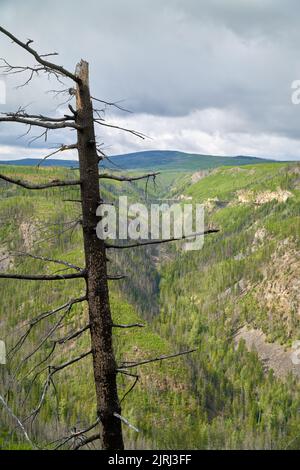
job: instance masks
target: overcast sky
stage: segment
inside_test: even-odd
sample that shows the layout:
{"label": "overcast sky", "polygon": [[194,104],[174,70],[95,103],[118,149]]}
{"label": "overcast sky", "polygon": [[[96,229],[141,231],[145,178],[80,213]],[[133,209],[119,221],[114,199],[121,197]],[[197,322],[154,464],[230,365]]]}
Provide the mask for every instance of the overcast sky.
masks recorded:
{"label": "overcast sky", "polygon": [[[82,57],[90,62],[92,95],[110,101],[122,100],[122,105],[132,110],[132,114],[110,111],[106,116],[111,122],[139,130],[148,135],[149,139],[141,141],[129,135],[115,131],[99,132],[99,140],[103,141],[110,155],[148,149],[165,149],[217,155],[250,155],[283,159],[300,159],[300,105],[291,104],[292,82],[300,78],[300,0],[44,0],[0,0],[0,24],[21,39],[34,39],[34,47],[41,53],[60,52],[55,61],[72,71]],[[36,78],[27,87],[16,90],[15,86],[23,80],[6,77],[7,105],[0,105],[0,111],[14,111],[20,106],[28,106],[26,111],[59,114],[65,110],[63,106],[58,107],[64,98],[55,99],[47,90],[60,88],[59,84]],[[48,143],[43,142],[27,147],[29,137],[18,137],[25,131],[21,126],[1,123],[0,128],[0,159],[4,159],[42,156],[46,148],[58,143],[74,141],[75,136],[73,132],[53,134]],[[0,34],[0,55],[14,65],[25,65],[31,58]]]}

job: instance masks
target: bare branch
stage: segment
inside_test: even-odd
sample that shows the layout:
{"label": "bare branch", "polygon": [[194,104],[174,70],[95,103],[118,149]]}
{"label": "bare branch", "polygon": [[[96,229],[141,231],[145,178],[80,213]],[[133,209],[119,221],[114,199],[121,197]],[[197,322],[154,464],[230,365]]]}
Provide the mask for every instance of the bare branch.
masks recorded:
{"label": "bare branch", "polygon": [[10,253],[11,256],[29,257],[33,259],[49,262],[61,265],[63,265],[71,269],[73,269],[79,272],[83,272],[83,268],[77,266],[71,263],[62,260],[58,260],[46,257],[35,255],[25,252],[18,252],[14,253]]}
{"label": "bare branch", "polygon": [[32,418],[32,422],[33,422],[40,411],[45,400],[47,392],[51,384],[51,374],[49,374],[45,383],[44,384],[40,400],[37,406],[29,416],[24,420],[25,422]]}
{"label": "bare branch", "polygon": [[5,117],[0,117],[0,122],[11,122],[25,124],[25,125],[41,127],[49,129],[56,129],[71,128],[79,130],[81,128],[76,123],[68,122],[67,119],[60,120],[56,120],[52,119],[53,120],[46,121],[42,119],[33,119],[21,116],[21,115],[10,113],[5,115]]}
{"label": "bare branch", "polygon": [[65,222],[66,223],[49,224],[48,226],[44,227],[46,230],[50,227],[63,225],[67,227],[66,228],[62,230],[60,230],[54,234],[50,236],[43,238],[38,239],[33,243],[36,244],[40,244],[46,241],[53,240],[53,239],[58,237],[69,231],[71,231],[70,240],[77,226],[82,224],[82,220],[80,219],[74,219],[76,220]]}
{"label": "bare branch", "polygon": [[[51,349],[43,359],[32,367],[29,371],[26,372],[26,376],[21,379],[20,382],[21,384],[24,380],[24,379],[29,377],[33,372],[50,359],[50,358],[53,354],[56,348],[57,343],[53,343]],[[26,397],[24,400],[24,404],[27,399],[34,383],[38,377],[42,372],[47,369],[47,365],[46,367],[38,372],[35,376],[31,382],[29,389],[28,387],[28,392]]]}
{"label": "bare branch", "polygon": [[138,375],[129,373],[125,371],[119,371],[119,372],[131,377],[133,377],[135,379],[134,382],[130,388],[129,388],[120,401],[120,404],[124,401],[127,396],[131,393],[137,384],[139,380],[140,376]]}
{"label": "bare branch", "polygon": [[91,349],[90,351],[87,352],[82,354],[79,356],[58,366],[51,366],[51,368],[53,372],[53,374],[59,371],[64,369],[69,366],[72,365],[77,362],[86,357],[92,353]]}
{"label": "bare branch", "polygon": [[[23,87],[29,84],[33,78],[35,74],[38,76],[40,71],[41,72],[46,72],[45,68],[42,66],[37,66],[33,67],[27,66],[16,66],[12,65],[5,60],[4,58],[0,58],[0,60],[5,64],[1,66],[0,67],[2,74],[7,75],[16,75],[28,72],[28,77],[24,83],[15,87],[18,89]],[[50,74],[50,71],[47,73]]]}
{"label": "bare branch", "polygon": [[57,329],[70,311],[71,311],[74,304],[72,303],[71,303],[63,314],[46,335],[35,348],[35,349],[28,354],[25,358],[21,360],[16,369],[14,373],[14,378],[18,372],[25,362],[29,360],[32,356],[36,354],[45,343]]}
{"label": "bare branch", "polygon": [[16,421],[18,426],[21,430],[25,438],[28,442],[33,448],[37,448],[35,446],[29,437],[27,432],[24,426],[20,420],[13,412],[4,399],[0,394],[0,401],[10,416]]}
{"label": "bare branch", "polygon": [[52,379],[54,375],[55,374],[60,371],[73,364],[76,363],[86,357],[92,353],[91,349],[90,351],[87,352],[80,355],[80,356],[76,357],[71,360],[61,364],[58,366],[50,366],[48,367],[49,373],[45,382],[44,385],[42,393],[41,398],[37,407],[25,420],[26,421],[30,419],[34,420],[42,407],[43,404],[45,400],[47,392],[51,384]]}
{"label": "bare branch", "polygon": [[73,450],[78,450],[83,447],[99,439],[100,439],[100,433],[96,433],[82,440],[77,444],[73,447]]}
{"label": "bare branch", "polygon": [[1,57],[0,59],[3,63],[5,65],[1,65],[0,68],[3,72],[3,74],[8,75],[8,74],[13,75],[19,74],[23,72],[29,71],[35,73],[37,73],[41,71],[44,71],[44,67],[34,66],[36,67],[26,66],[15,66],[9,63],[6,59]]}
{"label": "bare branch", "polygon": [[151,173],[138,176],[122,176],[114,175],[103,173],[99,175],[99,179],[106,179],[118,181],[123,182],[129,182],[152,178],[155,179],[156,176],[160,174],[160,172],[154,172],[156,173]]}
{"label": "bare branch", "polygon": [[114,107],[120,110],[128,113],[132,113],[133,112],[123,107],[121,107],[118,103],[120,102],[110,102],[106,101],[93,97],[90,98],[93,100],[99,102],[105,105],[106,106]]}
{"label": "bare branch", "polygon": [[45,116],[41,114],[28,114],[25,110],[25,109],[20,107],[17,112],[2,113],[2,115],[4,115],[7,117],[14,117],[27,119],[34,120],[49,122],[60,123],[60,122],[73,121],[74,123],[75,119],[74,116],[66,115],[66,114],[62,117],[57,118]]}
{"label": "bare branch", "polygon": [[143,140],[144,140],[148,137],[147,136],[141,133],[134,130],[125,128],[115,125],[109,124],[102,120],[103,119],[97,118],[99,119],[94,119],[94,122],[102,126],[119,130],[129,133]]}
{"label": "bare branch", "polygon": [[124,329],[129,328],[134,328],[136,327],[141,328],[145,327],[145,325],[137,323],[133,323],[135,324],[113,324],[112,326],[115,328],[120,328]]}
{"label": "bare branch", "polygon": [[26,189],[35,190],[39,190],[57,187],[73,186],[82,184],[80,180],[68,180],[62,181],[58,180],[54,180],[47,183],[41,184],[32,184],[28,182],[20,180],[21,179],[15,179],[0,173],[0,179],[1,179],[12,184],[15,184]]}
{"label": "bare branch", "polygon": [[82,200],[70,199],[63,199],[62,202],[69,202],[78,203],[82,204]]}
{"label": "bare branch", "polygon": [[86,276],[86,272],[87,271],[83,270],[81,272],[70,274],[58,275],[60,274],[52,275],[28,275],[16,274],[4,273],[0,273],[0,279],[16,279],[20,280],[37,281],[50,281],[65,280],[72,279],[85,278]]}
{"label": "bare branch", "polygon": [[77,83],[81,83],[80,79],[70,72],[63,67],[50,62],[44,59],[45,55],[41,55],[36,52],[30,45],[34,41],[30,40],[25,43],[21,41],[8,31],[0,26],[0,31],[9,38],[15,43],[28,52],[34,57],[36,61],[44,67],[47,72],[55,72],[62,76],[68,77]]}
{"label": "bare branch", "polygon": [[83,302],[86,300],[86,296],[74,299],[73,299],[62,305],[52,310],[45,312],[30,320],[25,326],[26,326],[30,327],[28,329],[22,336],[18,341],[14,347],[10,350],[8,354],[9,356],[13,353],[20,349],[26,339],[34,326],[43,320],[69,307],[70,305]]}
{"label": "bare branch", "polygon": [[119,419],[130,428],[138,433],[140,432],[138,428],[137,428],[133,425],[125,418],[118,414],[119,413],[114,412],[113,414],[115,417]]}
{"label": "bare branch", "polygon": [[119,370],[137,367],[138,366],[154,362],[160,362],[160,361],[180,356],[189,354],[194,352],[198,350],[196,349],[186,351],[177,353],[169,355],[164,355],[153,359],[149,359],[139,362],[125,362],[117,369]]}
{"label": "bare branch", "polygon": [[70,145],[63,145],[53,152],[47,155],[42,159],[41,159],[37,165],[37,167],[40,167],[43,162],[47,159],[59,153],[69,150],[76,149],[78,148],[78,144],[74,144]]}
{"label": "bare branch", "polygon": [[126,279],[127,276],[123,275],[118,275],[114,276],[112,275],[108,275],[107,278],[109,280],[116,280],[114,281]]}
{"label": "bare branch", "polygon": [[90,324],[87,325],[73,333],[70,333],[64,337],[54,341],[56,342],[54,343],[60,344],[64,344],[69,341],[74,339],[81,335],[90,328]]}
{"label": "bare branch", "polygon": [[125,249],[144,246],[155,245],[177,241],[179,241],[192,238],[196,236],[200,236],[214,233],[218,233],[220,231],[217,229],[210,229],[203,231],[205,232],[190,234],[192,235],[183,236],[180,238],[174,238],[159,240],[147,241],[149,242],[134,243],[130,245],[115,245],[106,244],[106,248],[109,249],[113,248],[116,249]]}
{"label": "bare branch", "polygon": [[58,445],[53,449],[56,450],[57,450],[71,440],[81,436],[85,434],[95,428],[99,423],[99,418],[97,418],[97,420],[91,425],[85,429],[80,431],[75,431],[71,433],[71,434],[60,439],[58,440],[64,441]]}

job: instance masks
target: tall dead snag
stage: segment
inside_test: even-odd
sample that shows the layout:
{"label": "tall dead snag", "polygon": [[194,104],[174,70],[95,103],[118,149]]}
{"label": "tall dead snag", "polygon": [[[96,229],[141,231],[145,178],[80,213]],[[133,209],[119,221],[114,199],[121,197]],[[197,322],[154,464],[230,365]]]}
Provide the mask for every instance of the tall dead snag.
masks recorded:
{"label": "tall dead snag", "polygon": [[[112,343],[112,328],[141,328],[141,324],[118,325],[113,323],[110,309],[108,281],[121,279],[125,276],[108,276],[106,250],[113,249],[133,248],[138,246],[175,240],[174,239],[158,242],[140,243],[128,245],[109,245],[97,237],[96,228],[98,222],[97,209],[102,202],[100,193],[99,182],[104,179],[128,182],[154,177],[159,173],[151,173],[140,176],[115,175],[106,173],[99,173],[99,163],[105,156],[96,140],[95,125],[115,128],[142,138],[142,134],[130,129],[126,129],[107,123],[101,113],[93,107],[93,100],[108,106],[115,105],[92,97],[89,86],[89,67],[87,62],[82,61],[78,64],[74,74],[48,60],[49,56],[57,54],[39,54],[32,46],[33,41],[22,42],[1,26],[0,31],[17,45],[33,56],[38,65],[27,67],[13,66],[3,59],[0,68],[4,74],[28,74],[24,84],[28,84],[35,76],[44,73],[59,80],[71,79],[76,88],[67,88],[70,100],[76,96],[76,110],[69,104],[70,113],[58,118],[34,114],[29,114],[22,108],[12,113],[5,113],[0,116],[0,123],[14,122],[28,126],[28,132],[35,127],[42,128],[45,139],[51,130],[68,129],[77,131],[77,142],[71,145],[61,144],[58,149],[42,158],[39,165],[52,155],[74,149],[78,151],[80,177],[65,181],[55,180],[40,184],[20,180],[0,173],[0,179],[29,190],[40,190],[57,187],[76,186],[80,187],[81,199],[71,201],[80,203],[82,208],[81,223],[83,232],[85,261],[85,266],[82,268],[63,261],[42,257],[32,253],[17,253],[10,256],[28,256],[34,259],[63,265],[76,272],[68,274],[38,274],[0,273],[0,279],[17,279],[31,281],[53,281],[84,278],[86,285],[86,294],[29,320],[28,328],[11,351],[18,351],[36,325],[59,312],[64,312],[60,318],[33,351],[23,360],[22,364],[35,354],[50,337],[58,330],[68,313],[77,302],[88,302],[89,323],[77,331],[54,341],[50,352],[46,358],[30,370],[36,372],[33,381],[42,373],[48,372],[37,406],[27,418],[22,421],[22,426],[30,420],[34,420],[43,405],[49,388],[53,383],[54,375],[92,354],[97,404],[97,418],[94,424],[85,429],[61,438],[56,448],[64,446],[100,425],[100,431],[82,440],[74,449],[100,438],[102,449],[113,450],[120,450],[124,448],[122,431],[122,423],[136,430],[122,414],[117,387],[117,374],[122,374],[136,381],[122,399],[133,389],[138,380],[138,375],[132,374],[129,370],[147,363],[163,360],[192,352],[187,351],[138,362],[116,364]],[[45,365],[46,360],[50,361],[56,346],[78,338],[87,330],[90,330],[91,350],[60,364]],[[214,229],[203,233],[214,233]]]}
{"label": "tall dead snag", "polygon": [[121,421],[115,417],[114,413],[122,415],[117,392],[117,369],[112,344],[112,320],[110,308],[107,275],[106,251],[104,241],[99,239],[96,233],[97,219],[96,212],[101,202],[99,188],[99,159],[97,153],[93,109],[89,87],[89,67],[87,62],[82,61],[77,66],[76,75],[79,79],[77,86],[76,100],[77,104],[76,113],[76,121],[80,128],[78,132],[78,150],[81,186],[82,212],[82,220],[86,268],[87,298],[88,302],[94,373],[97,401],[97,409],[102,429],[101,435],[102,447],[106,449],[123,449],[123,443]]}

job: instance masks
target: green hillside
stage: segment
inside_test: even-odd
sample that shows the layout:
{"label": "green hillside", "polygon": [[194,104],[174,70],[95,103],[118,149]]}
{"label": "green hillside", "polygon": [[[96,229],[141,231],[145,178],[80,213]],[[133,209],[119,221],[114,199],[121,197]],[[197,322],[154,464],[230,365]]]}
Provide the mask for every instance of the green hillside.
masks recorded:
{"label": "green hillside", "polygon": [[[191,172],[195,171],[211,169],[222,166],[238,166],[250,164],[259,164],[273,161],[250,156],[238,156],[234,157],[226,156],[222,156],[206,155],[176,151],[158,150],[152,150],[119,155],[110,156],[107,160],[104,159],[99,166],[106,168],[111,168],[115,170],[137,170],[154,169],[159,170]],[[78,162],[74,160],[54,159],[46,159],[42,164],[47,167],[51,166],[60,167],[68,167],[78,168]],[[40,160],[29,158],[3,162],[4,165],[23,166],[36,166]]]}
{"label": "green hillside", "polygon": [[300,165],[270,165],[217,169],[212,174],[193,185],[186,185],[185,195],[205,204],[208,223],[220,228],[220,233],[213,237],[207,238],[203,249],[198,252],[185,253],[179,250],[174,252],[172,260],[162,265],[160,290],[161,316],[155,320],[160,334],[178,344],[186,344],[198,347],[198,351],[190,360],[191,381],[200,404],[207,414],[208,435],[212,431],[211,441],[203,446],[226,448],[272,448],[299,447],[299,379],[291,375],[284,378],[275,378],[271,370],[267,371],[256,353],[246,350],[244,343],[236,344],[235,335],[243,325],[263,331],[269,340],[283,344],[287,347],[300,336],[299,254],[300,214]]}
{"label": "green hillside", "polygon": [[[8,252],[29,252],[82,265],[83,261],[82,242],[80,227],[75,225],[79,215],[76,204],[63,202],[64,199],[75,199],[79,197],[77,190],[54,189],[34,193],[0,182],[1,203],[0,252],[0,269],[29,273],[50,273],[58,270],[55,265],[24,257],[14,258]],[[189,423],[195,419],[196,403],[189,390],[189,385],[186,381],[187,367],[180,359],[146,365],[139,371],[140,379],[135,391],[123,403],[124,415],[140,429],[139,433],[124,428],[127,448],[171,448],[180,446],[181,438],[173,433],[175,423],[180,420],[187,436]],[[43,370],[44,360],[52,350],[53,340],[61,337],[84,326],[88,319],[85,304],[77,304],[67,317],[63,327],[45,341],[40,351],[23,363],[21,362],[35,350],[59,319],[59,314],[47,318],[33,329],[21,348],[9,361],[7,366],[0,366],[1,381],[0,392],[3,396],[9,389],[8,396],[16,414],[23,420],[38,405],[47,375],[47,369],[36,377],[38,371]],[[95,420],[95,401],[90,358],[86,358],[67,371],[63,371],[55,377],[55,387],[50,387],[46,401],[38,418],[30,428],[33,439],[41,445],[69,433],[72,427],[84,428]],[[2,304],[0,320],[0,339],[6,339],[8,351],[25,332],[29,320],[72,299],[82,295],[84,284],[80,281],[63,281],[48,283],[7,280],[0,280],[0,293]],[[119,361],[145,359],[174,352],[171,344],[160,336],[143,320],[121,294],[119,288],[111,283],[113,317],[116,323],[145,323],[146,327],[142,329],[117,331],[115,337],[115,349]],[[44,169],[38,172],[30,168],[2,167],[1,171],[32,182],[65,177],[74,178],[74,172],[63,169]],[[82,335],[78,341],[57,345],[49,364],[60,364],[90,349],[88,335]],[[12,423],[1,408],[1,423],[5,423],[8,432],[1,431],[0,448],[18,448],[27,447],[23,442],[23,436],[16,432],[12,435],[8,431]],[[139,193],[138,185],[131,186],[114,183],[106,186],[102,194],[112,200],[124,190],[128,196]],[[120,376],[120,396],[126,393],[133,383],[132,377]],[[144,291],[144,299],[151,294]]]}
{"label": "green hillside", "polygon": [[[113,315],[119,323],[143,322],[147,325],[145,329],[118,331],[114,339],[118,360],[135,360],[173,352],[192,346],[198,351],[187,357],[146,365],[138,371],[141,377],[137,386],[124,402],[124,416],[140,429],[139,434],[124,427],[127,448],[176,449],[269,449],[300,448],[300,389],[299,378],[291,373],[286,376],[277,376],[261,359],[258,353],[235,339],[242,327],[265,333],[267,339],[289,351],[292,341],[300,339],[299,239],[300,227],[300,164],[269,164],[215,169],[209,174],[160,176],[156,187],[150,186],[148,192],[151,198],[165,196],[190,198],[205,205],[207,225],[219,227],[220,233],[206,238],[202,251],[183,252],[179,243],[159,248],[139,248],[129,253],[113,256],[118,267],[110,267],[112,273],[125,269],[130,278],[117,284],[111,283]],[[0,182],[1,225],[0,230],[0,269],[24,272],[53,272],[60,268],[28,258],[10,256],[9,251],[28,251],[82,265],[81,232],[78,224],[79,206],[63,200],[78,198],[77,189],[59,189],[31,192]],[[33,439],[41,446],[68,433],[72,426],[83,428],[95,420],[94,395],[91,373],[90,358],[86,358],[66,371],[62,371],[55,376],[55,387],[50,387],[47,399],[39,416],[29,428]],[[13,345],[23,332],[27,320],[82,294],[82,281],[32,283],[0,280],[2,307],[0,315],[0,339],[5,338],[9,346]],[[49,332],[60,316],[51,316],[30,333],[23,346],[9,362],[7,367],[0,366],[1,381],[0,394],[10,389],[8,398],[16,413],[23,419],[38,404],[46,372],[41,373],[32,384],[37,370],[31,370],[51,352],[53,338],[49,337],[40,352],[26,361],[17,373],[18,382],[10,380],[18,365]],[[0,171],[32,181],[76,176],[73,170],[48,168],[39,171],[26,167],[2,167]],[[57,346],[51,360],[52,364],[59,364],[89,349],[88,335],[83,334],[77,343],[69,342]],[[107,200],[114,200],[120,193],[145,200],[145,191],[141,184],[127,185],[121,184],[106,184],[103,194]],[[56,333],[55,339],[84,326],[87,319],[84,304],[77,304],[66,319],[66,326]],[[24,446],[22,436],[16,432],[10,435],[11,422],[2,410],[1,419],[7,428],[0,439],[0,448]],[[133,378],[122,376],[120,380],[120,397],[130,387]]]}
{"label": "green hillside", "polygon": [[111,161],[118,166],[129,170],[146,169],[150,169],[155,168],[159,170],[166,170],[170,171],[174,170],[179,171],[198,171],[202,169],[210,169],[225,165],[236,165],[236,166],[240,165],[265,163],[268,160],[249,156],[235,156],[237,157],[206,155],[173,151],[164,151],[155,150],[151,151],[137,152],[134,153],[111,157]]}

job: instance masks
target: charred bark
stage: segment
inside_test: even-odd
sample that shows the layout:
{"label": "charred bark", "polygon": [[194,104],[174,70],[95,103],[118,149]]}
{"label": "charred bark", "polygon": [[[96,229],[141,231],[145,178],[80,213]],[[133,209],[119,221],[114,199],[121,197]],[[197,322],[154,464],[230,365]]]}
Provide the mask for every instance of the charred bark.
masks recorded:
{"label": "charred bark", "polygon": [[100,202],[98,159],[94,127],[93,110],[89,87],[89,68],[87,62],[82,61],[77,66],[76,75],[79,80],[77,87],[77,99],[76,122],[79,127],[78,134],[78,146],[80,173],[82,209],[82,220],[86,269],[87,297],[90,326],[94,377],[96,389],[97,405],[97,411],[101,427],[101,443],[103,449],[124,449],[121,421],[115,417],[116,413],[120,416],[121,412],[117,389],[117,369],[112,342],[112,330],[113,324],[110,310],[105,242],[99,239],[96,234],[97,217],[96,212]]}

